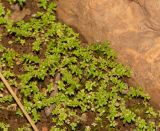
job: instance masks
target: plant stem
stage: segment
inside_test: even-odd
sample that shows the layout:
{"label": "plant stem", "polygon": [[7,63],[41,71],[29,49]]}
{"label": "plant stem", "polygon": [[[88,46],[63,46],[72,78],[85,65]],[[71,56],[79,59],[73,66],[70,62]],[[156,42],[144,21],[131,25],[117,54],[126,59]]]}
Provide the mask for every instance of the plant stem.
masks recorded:
{"label": "plant stem", "polygon": [[29,122],[34,130],[35,131],[40,131],[38,129],[31,118],[28,114],[24,108],[24,107],[17,96],[16,95],[12,89],[8,82],[4,77],[0,71],[0,77],[2,81],[5,85],[10,93],[13,97],[20,108]]}

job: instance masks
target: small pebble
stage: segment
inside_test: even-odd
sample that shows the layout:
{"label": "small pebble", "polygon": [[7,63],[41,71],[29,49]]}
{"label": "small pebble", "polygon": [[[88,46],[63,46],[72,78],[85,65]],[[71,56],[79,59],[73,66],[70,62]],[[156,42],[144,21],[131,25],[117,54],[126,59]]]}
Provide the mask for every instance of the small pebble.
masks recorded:
{"label": "small pebble", "polygon": [[48,131],[48,128],[46,127],[42,127],[42,131]]}

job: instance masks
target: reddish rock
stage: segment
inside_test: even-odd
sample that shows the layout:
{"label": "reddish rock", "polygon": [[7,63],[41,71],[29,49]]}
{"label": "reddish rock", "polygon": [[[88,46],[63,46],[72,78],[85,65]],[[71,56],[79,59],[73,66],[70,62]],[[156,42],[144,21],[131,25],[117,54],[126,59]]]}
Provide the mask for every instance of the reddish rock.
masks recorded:
{"label": "reddish rock", "polygon": [[160,45],[160,0],[59,0],[57,13],[59,20],[71,26],[77,30],[84,38],[88,43],[110,40],[111,42],[111,47],[118,51],[118,59],[125,64],[131,67],[134,72],[133,77],[131,81],[132,84],[137,85],[137,84],[143,86],[146,91],[151,95],[152,101],[156,103],[160,108]]}
{"label": "reddish rock", "polygon": [[48,128],[46,127],[42,127],[42,131],[48,131]]}

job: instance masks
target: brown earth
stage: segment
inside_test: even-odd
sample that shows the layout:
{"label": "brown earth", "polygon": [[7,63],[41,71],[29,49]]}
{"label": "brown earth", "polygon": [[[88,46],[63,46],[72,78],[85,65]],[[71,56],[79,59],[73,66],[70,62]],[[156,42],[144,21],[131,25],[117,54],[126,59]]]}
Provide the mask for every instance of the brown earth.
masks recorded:
{"label": "brown earth", "polygon": [[15,113],[15,112],[4,109],[5,110],[1,109],[0,110],[0,122],[3,122],[8,124],[9,122],[9,127],[10,125],[9,130],[10,131],[16,131],[14,130],[18,128],[16,127],[23,127],[26,122],[26,119],[22,119],[22,117],[18,117]]}
{"label": "brown earth", "polygon": [[118,53],[119,60],[125,64],[131,67],[134,73],[130,83],[134,85],[140,85],[144,87],[147,92],[151,95],[152,100],[156,105],[160,107],[160,53],[160,1],[158,0],[58,0],[58,7],[57,14],[59,20],[75,28],[82,36],[85,42],[89,42],[89,43],[109,40],[111,41],[111,45]]}

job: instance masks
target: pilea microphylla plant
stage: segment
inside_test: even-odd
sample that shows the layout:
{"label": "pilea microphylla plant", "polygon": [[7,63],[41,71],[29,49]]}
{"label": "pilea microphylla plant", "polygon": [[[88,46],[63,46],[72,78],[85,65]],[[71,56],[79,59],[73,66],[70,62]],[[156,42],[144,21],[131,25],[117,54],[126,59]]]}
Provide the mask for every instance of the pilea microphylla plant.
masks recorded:
{"label": "pilea microphylla plant", "polygon": [[25,0],[7,0],[10,4],[14,4],[17,3],[21,6],[23,6],[23,4],[27,1]]}
{"label": "pilea microphylla plant", "polygon": [[[17,4],[22,7],[23,7],[26,1],[27,0],[6,0],[11,4]],[[39,4],[39,7],[43,7],[45,10],[47,6],[47,1],[49,0],[38,0]]]}
{"label": "pilea microphylla plant", "polygon": [[[129,87],[129,85],[123,79],[130,77],[131,71],[126,67],[116,61],[116,54],[109,46],[108,42],[92,44],[85,47],[81,46],[81,42],[78,34],[74,32],[71,28],[61,23],[57,22],[55,14],[56,8],[56,4],[52,2],[47,3],[47,1],[43,0],[39,8],[43,8],[43,12],[38,12],[27,21],[22,20],[15,23],[9,19],[10,11],[6,11],[0,3],[0,24],[3,29],[3,32],[0,37],[0,68],[3,74],[13,88],[17,91],[17,95],[23,104],[27,112],[31,116],[35,123],[41,121],[41,110],[49,111],[45,114],[52,116],[53,125],[50,130],[52,131],[83,130],[89,131],[112,130],[120,130],[123,125],[127,129],[131,129],[137,131],[153,131],[159,129],[159,111],[152,107],[149,103],[149,96],[140,88]],[[4,84],[0,80],[0,89],[3,96],[0,97],[0,101],[1,105],[8,103],[8,106],[15,103],[11,95],[6,93]],[[7,36],[13,36],[5,45],[4,41]],[[18,107],[15,114],[22,116],[23,115]],[[5,128],[9,127],[1,124],[0,128]],[[24,0],[18,2],[25,2]],[[89,119],[91,115],[92,120]]]}

